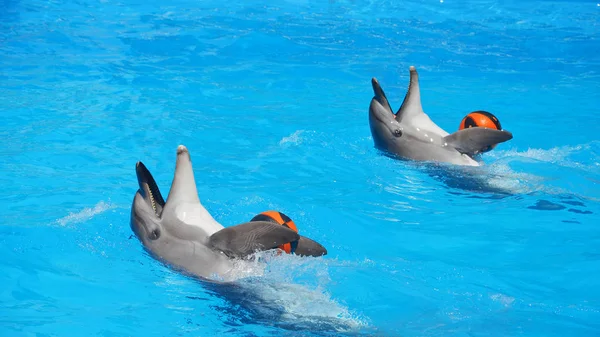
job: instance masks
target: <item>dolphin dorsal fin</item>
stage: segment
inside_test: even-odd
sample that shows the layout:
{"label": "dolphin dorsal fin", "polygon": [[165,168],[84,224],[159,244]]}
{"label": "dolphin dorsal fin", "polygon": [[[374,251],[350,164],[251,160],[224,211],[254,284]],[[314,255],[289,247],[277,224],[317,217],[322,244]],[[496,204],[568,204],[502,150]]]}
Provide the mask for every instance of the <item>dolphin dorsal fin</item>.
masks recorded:
{"label": "dolphin dorsal fin", "polygon": [[187,148],[182,145],[178,145],[177,152],[176,167],[173,180],[171,186],[165,207],[166,210],[176,206],[178,204],[183,202],[194,203],[200,203],[200,202],[194,177],[190,155]]}
{"label": "dolphin dorsal fin", "polygon": [[396,119],[398,122],[402,122],[402,120],[407,118],[412,119],[416,117],[421,114],[424,114],[422,107],[420,93],[418,74],[414,66],[410,66],[410,81],[408,89],[403,102],[396,114]]}

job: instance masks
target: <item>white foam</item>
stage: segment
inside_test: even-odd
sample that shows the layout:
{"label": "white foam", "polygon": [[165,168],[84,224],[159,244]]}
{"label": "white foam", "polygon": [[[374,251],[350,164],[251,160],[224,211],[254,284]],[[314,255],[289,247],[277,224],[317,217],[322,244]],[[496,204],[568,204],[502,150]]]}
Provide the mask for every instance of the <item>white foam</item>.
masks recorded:
{"label": "white foam", "polygon": [[498,159],[507,158],[521,158],[532,159],[538,161],[553,163],[558,164],[562,166],[575,168],[586,169],[596,165],[586,165],[573,160],[568,159],[569,156],[578,152],[585,151],[589,151],[594,145],[594,141],[593,143],[573,146],[566,146],[556,147],[549,149],[542,149],[530,148],[525,151],[509,150],[493,152],[489,153],[489,157]]}
{"label": "white foam", "polygon": [[302,141],[301,135],[304,133],[304,130],[297,130],[289,136],[282,138],[282,139],[279,143],[279,145],[283,145],[289,143],[296,145],[300,144]]}
{"label": "white foam", "polygon": [[535,175],[523,172],[517,172],[513,170],[506,163],[496,163],[489,166],[490,170],[492,174],[488,181],[491,186],[505,190],[511,191],[514,193],[527,193],[538,190],[544,178]]}
{"label": "white foam", "polygon": [[511,156],[521,157],[543,161],[550,162],[556,162],[561,160],[565,158],[568,154],[576,149],[572,147],[555,147],[557,148],[546,149],[542,149],[530,148],[524,151],[510,150],[504,151],[497,153],[505,157],[513,157]]}
{"label": "white foam", "polygon": [[533,163],[545,163],[555,165],[567,169],[576,169],[591,172],[597,172],[597,163],[584,164],[570,157],[579,153],[593,151],[592,147],[597,146],[593,143],[574,146],[564,146],[547,149],[540,149],[530,148],[524,151],[511,150],[490,152],[486,156],[496,161],[488,166],[493,175],[489,180],[491,185],[516,192],[525,193],[535,191],[543,191],[549,193],[559,193],[564,192],[553,187],[545,187],[542,182],[548,178],[525,172],[517,172],[510,168],[509,164],[512,162]]}
{"label": "white foam", "polygon": [[59,225],[64,226],[68,224],[77,223],[85,221],[90,219],[96,215],[104,212],[112,208],[116,208],[111,204],[103,201],[99,201],[93,208],[87,208],[87,207],[80,211],[76,213],[68,213],[70,214],[56,221]]}
{"label": "white foam", "polygon": [[[277,255],[275,251],[258,252],[254,256],[257,262],[253,265],[245,263],[236,266],[235,274],[239,277],[238,282],[246,291],[254,293],[265,303],[270,303],[279,307],[283,310],[280,319],[283,323],[300,324],[304,325],[325,323],[333,325],[339,331],[362,328],[368,326],[366,320],[360,318],[346,307],[336,302],[325,289],[327,284],[331,280],[327,271],[328,261],[321,258],[309,258],[286,254]],[[260,276],[260,281],[242,279],[250,276]]]}
{"label": "white foam", "polygon": [[510,307],[511,305],[515,300],[515,298],[499,293],[498,294],[494,294],[489,297],[493,300],[493,301],[498,302],[505,306],[506,307]]}

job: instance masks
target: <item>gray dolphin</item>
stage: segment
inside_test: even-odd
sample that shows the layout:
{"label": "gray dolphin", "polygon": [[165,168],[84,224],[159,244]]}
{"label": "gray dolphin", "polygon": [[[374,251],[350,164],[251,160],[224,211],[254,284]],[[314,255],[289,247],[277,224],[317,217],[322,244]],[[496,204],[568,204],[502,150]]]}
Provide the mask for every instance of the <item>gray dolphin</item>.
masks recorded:
{"label": "gray dolphin", "polygon": [[403,102],[396,114],[394,114],[383,90],[376,79],[372,77],[372,83],[374,94],[369,107],[369,123],[375,147],[381,150],[409,160],[445,162],[459,165],[480,166],[480,163],[472,157],[481,153],[490,146],[512,139],[512,135],[509,131],[477,127],[465,129],[450,134],[435,124],[423,110],[421,103],[418,74],[414,66],[410,66],[410,83]]}
{"label": "gray dolphin", "polygon": [[185,146],[181,145],[177,148],[176,170],[166,203],[152,175],[142,162],[136,162],[136,172],[139,186],[132,203],[130,224],[133,231],[145,248],[155,258],[180,271],[206,280],[218,278],[224,279],[237,263],[257,251],[268,250],[289,242],[298,241],[296,254],[300,255],[321,256],[327,253],[326,249],[318,243],[305,237],[286,227],[271,222],[254,221],[229,227],[225,227],[218,223],[200,203],[189,153]]}

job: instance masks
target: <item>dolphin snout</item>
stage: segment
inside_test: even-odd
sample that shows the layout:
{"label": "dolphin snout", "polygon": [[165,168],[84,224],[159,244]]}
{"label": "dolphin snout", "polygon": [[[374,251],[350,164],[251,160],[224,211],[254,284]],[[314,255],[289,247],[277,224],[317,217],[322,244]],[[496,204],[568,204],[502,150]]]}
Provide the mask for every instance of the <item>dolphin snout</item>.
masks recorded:
{"label": "dolphin snout", "polygon": [[183,145],[179,145],[177,148],[177,153],[178,155],[184,153],[184,152],[188,152],[188,149]]}
{"label": "dolphin snout", "polygon": [[394,119],[394,114],[386,110],[379,100],[375,97],[372,100],[369,111],[370,111],[370,114],[374,116],[379,122],[384,123],[390,122],[390,121]]}

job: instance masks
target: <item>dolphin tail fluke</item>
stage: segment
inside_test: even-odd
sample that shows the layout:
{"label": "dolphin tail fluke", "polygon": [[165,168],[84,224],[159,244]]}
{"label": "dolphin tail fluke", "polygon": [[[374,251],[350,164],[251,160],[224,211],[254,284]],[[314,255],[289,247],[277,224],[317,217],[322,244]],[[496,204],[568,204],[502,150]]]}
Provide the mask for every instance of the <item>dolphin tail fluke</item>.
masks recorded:
{"label": "dolphin tail fluke", "polygon": [[[241,258],[249,255],[257,251],[270,250],[280,245],[294,241],[299,240],[300,236],[294,231],[288,228],[272,222],[262,221],[254,221],[224,228],[210,236],[209,243],[214,249],[221,251],[230,257]],[[307,249],[313,246],[307,245]]]}
{"label": "dolphin tail fluke", "polygon": [[188,149],[184,145],[179,145],[177,149],[176,167],[170,190],[166,201],[165,210],[172,210],[174,206],[182,202],[200,203],[196,186],[191,159]]}
{"label": "dolphin tail fluke", "polygon": [[498,130],[480,127],[473,127],[471,128],[463,129],[444,137],[444,141],[450,146],[456,148],[459,152],[470,155],[475,155],[484,151],[489,148],[498,144],[509,140],[513,138],[512,133],[504,130]]}
{"label": "dolphin tail fluke", "polygon": [[404,118],[412,119],[416,117],[421,114],[424,114],[421,102],[419,82],[418,72],[414,66],[410,66],[409,69],[410,75],[410,79],[409,83],[408,90],[400,107],[396,114],[396,120],[400,123]]}
{"label": "dolphin tail fluke", "polygon": [[309,238],[302,236],[301,235],[297,246],[294,254],[301,256],[310,256],[317,257],[322,256],[327,254],[327,249],[317,242]]}

